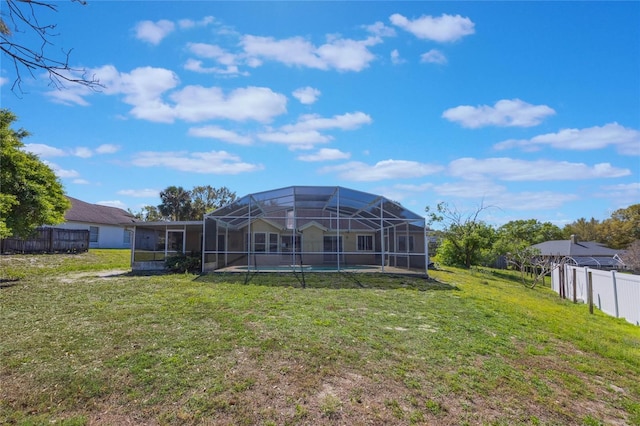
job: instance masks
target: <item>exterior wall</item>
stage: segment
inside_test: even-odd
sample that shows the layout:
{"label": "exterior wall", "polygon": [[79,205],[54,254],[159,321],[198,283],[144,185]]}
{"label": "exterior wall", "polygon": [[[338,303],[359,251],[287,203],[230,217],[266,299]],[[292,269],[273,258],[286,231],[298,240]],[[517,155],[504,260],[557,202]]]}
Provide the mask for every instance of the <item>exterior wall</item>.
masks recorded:
{"label": "exterior wall", "polygon": [[322,229],[315,227],[310,227],[305,229],[302,233],[302,244],[303,252],[322,252],[324,248],[324,232]]}
{"label": "exterior wall", "polygon": [[99,228],[98,237],[98,242],[89,242],[89,248],[112,249],[126,249],[131,248],[131,237],[128,244],[124,244],[124,233],[127,232],[124,227],[115,226],[90,223],[71,222],[67,222],[55,227],[65,229],[73,229],[90,230],[90,227],[95,226]]}

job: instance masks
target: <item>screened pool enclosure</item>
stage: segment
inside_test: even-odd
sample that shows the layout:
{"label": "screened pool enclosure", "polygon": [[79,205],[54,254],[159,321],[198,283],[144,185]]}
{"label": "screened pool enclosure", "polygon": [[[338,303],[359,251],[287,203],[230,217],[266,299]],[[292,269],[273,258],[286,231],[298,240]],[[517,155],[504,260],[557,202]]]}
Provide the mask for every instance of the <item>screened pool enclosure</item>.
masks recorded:
{"label": "screened pool enclosure", "polygon": [[[173,225],[169,223],[137,224],[138,231],[149,235],[155,232],[158,237],[157,251],[172,238],[172,247],[191,253],[199,252],[202,257],[203,271],[226,270],[281,270],[306,268],[320,270],[374,269],[382,271],[399,268],[426,272],[427,263],[426,225],[423,217],[384,197],[341,187],[317,186],[293,186],[248,195],[206,215],[200,226],[198,236],[193,235],[196,230],[194,222]],[[135,268],[136,253],[132,259]],[[165,249],[158,257],[169,252]],[[178,244],[174,238],[182,239]]]}

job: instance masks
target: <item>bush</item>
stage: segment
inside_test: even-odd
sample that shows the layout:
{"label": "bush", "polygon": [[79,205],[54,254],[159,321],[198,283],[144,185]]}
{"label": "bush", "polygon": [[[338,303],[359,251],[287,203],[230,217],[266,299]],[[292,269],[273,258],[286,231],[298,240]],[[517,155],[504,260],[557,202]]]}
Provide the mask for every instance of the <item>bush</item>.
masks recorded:
{"label": "bush", "polygon": [[187,255],[185,254],[177,254],[172,256],[167,257],[165,261],[165,267],[169,272],[176,273],[201,273],[201,256],[198,254]]}

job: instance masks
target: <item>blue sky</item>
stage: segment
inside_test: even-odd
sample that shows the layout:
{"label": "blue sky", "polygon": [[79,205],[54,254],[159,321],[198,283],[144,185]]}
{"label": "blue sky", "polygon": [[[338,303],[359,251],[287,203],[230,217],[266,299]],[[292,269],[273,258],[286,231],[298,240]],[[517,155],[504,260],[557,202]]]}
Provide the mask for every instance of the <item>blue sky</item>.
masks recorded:
{"label": "blue sky", "polygon": [[41,21],[57,23],[53,49],[72,48],[70,64],[96,76],[105,87],[96,92],[72,84],[61,90],[51,87],[47,75],[23,76],[23,93],[10,90],[16,74],[6,59],[1,62],[2,107],[11,109],[19,118],[17,125],[31,131],[25,147],[51,165],[71,196],[90,202],[140,210],[143,205],[159,203],[158,192],[171,184],[191,188],[196,185],[226,186],[241,195],[292,185],[338,185],[386,196],[419,213],[443,200],[463,212],[489,205],[482,218],[497,226],[510,220],[531,218],[563,225],[582,217],[605,219],[616,209],[640,202],[640,2],[335,2],[89,1],[85,7],[73,2],[57,2],[58,13],[41,13]]}

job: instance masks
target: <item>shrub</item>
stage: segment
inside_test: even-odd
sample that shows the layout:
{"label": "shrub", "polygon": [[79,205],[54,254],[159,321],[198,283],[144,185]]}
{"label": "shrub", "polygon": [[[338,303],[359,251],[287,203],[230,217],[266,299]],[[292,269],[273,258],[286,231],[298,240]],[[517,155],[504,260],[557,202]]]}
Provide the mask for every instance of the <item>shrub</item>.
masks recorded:
{"label": "shrub", "polygon": [[187,255],[185,254],[175,254],[177,255],[170,256],[165,259],[165,267],[169,272],[176,273],[201,273],[201,256],[198,254]]}

